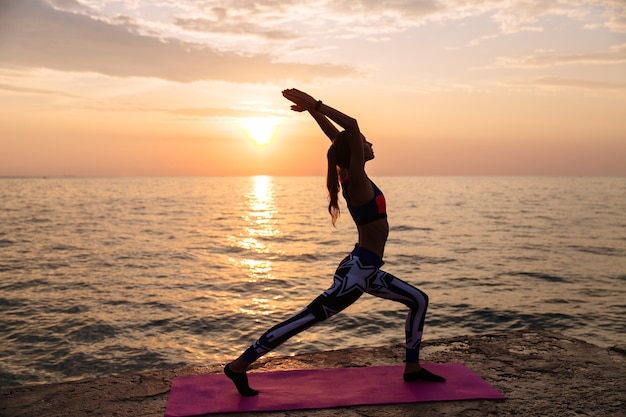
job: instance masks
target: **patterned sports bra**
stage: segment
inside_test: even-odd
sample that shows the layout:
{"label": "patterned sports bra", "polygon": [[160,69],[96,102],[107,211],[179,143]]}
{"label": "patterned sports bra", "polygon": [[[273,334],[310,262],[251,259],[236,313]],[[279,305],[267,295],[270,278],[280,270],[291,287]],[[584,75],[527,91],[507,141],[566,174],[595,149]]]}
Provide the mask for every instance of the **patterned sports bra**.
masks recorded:
{"label": "patterned sports bra", "polygon": [[370,180],[375,192],[374,198],[365,204],[358,206],[354,206],[352,205],[348,196],[347,190],[349,186],[349,180],[347,179],[342,182],[342,194],[347,203],[348,209],[353,219],[357,225],[364,225],[380,219],[387,218],[385,197],[381,190]]}

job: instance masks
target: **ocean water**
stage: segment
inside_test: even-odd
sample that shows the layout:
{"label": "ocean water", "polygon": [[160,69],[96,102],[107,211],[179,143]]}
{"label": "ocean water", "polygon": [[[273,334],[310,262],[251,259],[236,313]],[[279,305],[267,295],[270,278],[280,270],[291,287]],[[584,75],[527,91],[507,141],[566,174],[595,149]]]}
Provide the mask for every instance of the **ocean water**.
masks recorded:
{"label": "ocean water", "polygon": [[[220,363],[235,357],[269,327],[297,311],[330,285],[336,265],[355,244],[356,229],[346,213],[334,229],[329,220],[323,177],[260,177],[126,178],[2,178],[0,182],[0,386],[61,381],[153,369]],[[626,343],[626,178],[562,177],[374,177],[386,194],[391,228],[384,269],[426,291],[431,300],[423,339],[535,328],[554,330],[604,347]],[[346,311],[290,340],[271,354],[279,355],[404,342],[405,306],[365,295]]]}

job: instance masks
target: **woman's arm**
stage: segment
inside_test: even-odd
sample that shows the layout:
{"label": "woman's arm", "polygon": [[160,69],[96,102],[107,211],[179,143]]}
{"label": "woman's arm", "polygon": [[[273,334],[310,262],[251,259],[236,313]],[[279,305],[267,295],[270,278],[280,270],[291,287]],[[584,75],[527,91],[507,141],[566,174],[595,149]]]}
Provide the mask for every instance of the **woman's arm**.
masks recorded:
{"label": "woman's arm", "polygon": [[328,138],[329,138],[332,142],[339,131],[333,123],[324,115],[314,110],[309,110],[309,113],[318,124],[321,129]]}
{"label": "woman's arm", "polygon": [[[326,118],[331,120],[343,128],[348,135],[348,139],[351,153],[350,166],[350,173],[351,183],[358,187],[362,184],[366,184],[370,187],[365,174],[364,167],[365,162],[364,158],[363,141],[356,119],[353,118],[317,100],[308,94],[296,89],[287,89],[282,92],[283,96],[294,103],[291,107],[292,111],[300,111],[308,110],[324,131],[325,126],[325,122],[332,125]],[[314,114],[319,114],[319,120]],[[324,125],[320,124],[320,120]]]}
{"label": "woman's arm", "polygon": [[339,111],[316,100],[308,94],[296,89],[288,89],[283,91],[283,96],[294,103],[291,107],[292,110],[300,112],[306,110],[310,112],[316,112],[327,117],[349,132],[358,132],[357,120]]}
{"label": "woman's arm", "polygon": [[298,112],[308,111],[309,113],[318,124],[321,129],[332,142],[339,131],[333,123],[324,115],[318,112],[315,108],[317,101],[309,95],[296,89],[283,90],[283,96],[295,103],[291,107],[292,110]]}

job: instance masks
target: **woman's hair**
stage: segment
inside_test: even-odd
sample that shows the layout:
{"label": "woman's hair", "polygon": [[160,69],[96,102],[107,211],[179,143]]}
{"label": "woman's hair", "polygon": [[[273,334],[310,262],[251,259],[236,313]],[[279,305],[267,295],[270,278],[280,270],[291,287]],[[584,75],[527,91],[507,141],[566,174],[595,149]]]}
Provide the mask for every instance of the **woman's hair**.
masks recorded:
{"label": "woman's hair", "polygon": [[327,187],[329,194],[329,203],[328,210],[331,216],[332,225],[335,225],[340,213],[340,209],[338,203],[338,196],[340,184],[339,172],[339,168],[349,168],[350,156],[350,149],[348,139],[348,135],[346,131],[340,131],[335,137],[332,144],[328,150],[327,155],[328,164],[327,171]]}

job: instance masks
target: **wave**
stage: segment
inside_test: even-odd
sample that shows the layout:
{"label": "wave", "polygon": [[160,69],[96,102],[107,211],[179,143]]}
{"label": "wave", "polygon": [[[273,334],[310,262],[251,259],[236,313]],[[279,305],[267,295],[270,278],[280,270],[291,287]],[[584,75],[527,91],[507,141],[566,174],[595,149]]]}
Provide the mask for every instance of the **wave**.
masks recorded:
{"label": "wave", "polygon": [[507,272],[498,276],[521,276],[538,279],[550,282],[557,283],[567,283],[571,281],[563,277],[548,274],[544,273],[532,272]]}
{"label": "wave", "polygon": [[[325,212],[327,193],[311,194],[320,185],[319,178],[269,178],[263,189],[251,178],[163,178],[48,180],[45,187],[31,179],[19,180],[20,188],[0,179],[0,189],[4,195],[0,271],[0,340],[5,348],[1,353],[0,385],[56,381],[121,372],[138,372],[150,368],[216,363],[239,354],[265,330],[300,309],[332,284],[332,272],[357,239],[354,225],[345,217],[333,229]],[[394,206],[390,212],[391,231],[385,269],[418,285],[431,298],[424,335],[428,338],[536,327],[546,328],[607,345],[618,343],[625,331],[626,239],[620,214],[626,212],[625,179],[545,178],[393,178],[380,181]],[[366,295],[346,311],[290,340],[278,354],[352,346],[368,346],[403,342],[406,306]]]}

